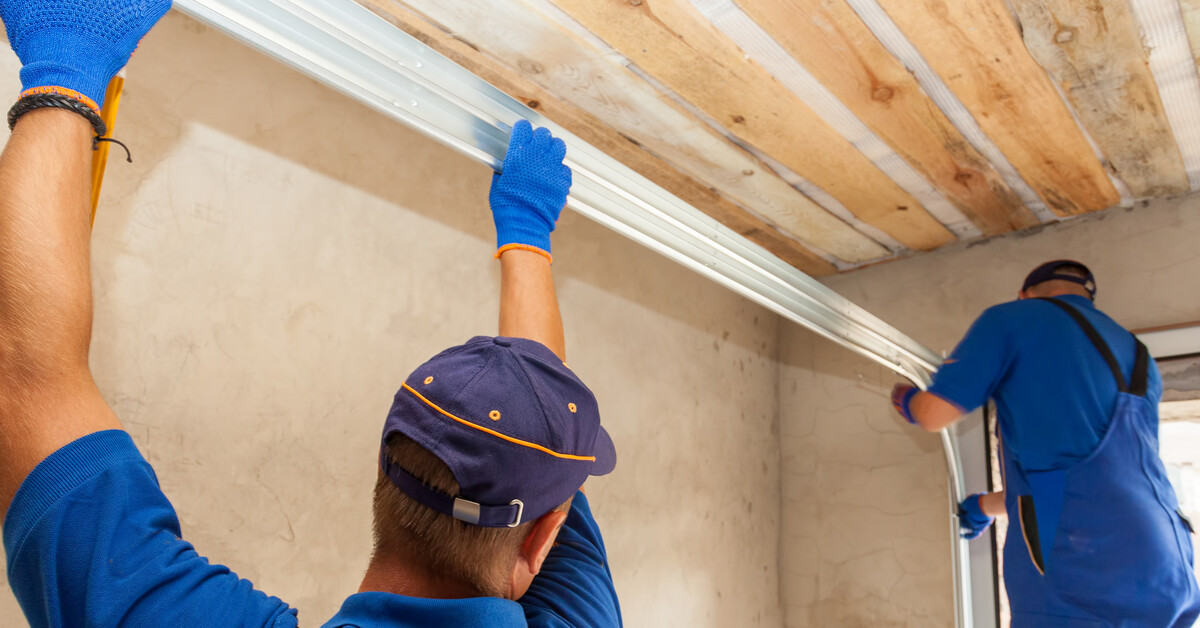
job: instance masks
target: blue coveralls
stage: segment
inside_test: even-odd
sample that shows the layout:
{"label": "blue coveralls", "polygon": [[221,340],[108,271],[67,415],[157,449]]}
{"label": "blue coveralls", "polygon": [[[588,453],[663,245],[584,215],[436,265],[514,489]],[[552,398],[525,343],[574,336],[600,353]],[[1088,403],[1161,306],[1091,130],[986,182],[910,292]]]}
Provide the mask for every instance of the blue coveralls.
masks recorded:
{"label": "blue coveralls", "polygon": [[1108,363],[1120,391],[1108,429],[1093,452],[1067,468],[1048,471],[1027,471],[1008,451],[1001,436],[1010,531],[1004,550],[1004,578],[1013,613],[1013,628],[1075,628],[1109,626],[1126,628],[1184,628],[1193,625],[1200,613],[1200,595],[1192,567],[1194,558],[1189,525],[1182,515],[1158,453],[1158,409],[1145,397],[1150,359],[1140,341],[1132,377],[1127,384],[1115,356],[1103,338],[1080,312],[1063,300],[1045,298],[1073,318]]}

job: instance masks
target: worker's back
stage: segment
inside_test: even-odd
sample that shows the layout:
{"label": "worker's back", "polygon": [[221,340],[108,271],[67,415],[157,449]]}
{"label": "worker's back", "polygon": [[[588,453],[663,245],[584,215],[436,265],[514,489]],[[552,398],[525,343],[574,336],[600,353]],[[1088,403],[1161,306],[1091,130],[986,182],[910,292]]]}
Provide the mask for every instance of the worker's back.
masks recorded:
{"label": "worker's back", "polygon": [[999,406],[1006,509],[1013,524],[1004,547],[1004,575],[1015,627],[1086,626],[1190,626],[1200,611],[1200,596],[1192,570],[1192,548],[1186,524],[1159,457],[1157,404],[1161,396],[1161,379],[1144,346],[1082,296],[1062,295],[1055,298],[1028,298],[990,308],[976,322],[936,380],[932,391],[966,408],[976,406],[990,395]]}
{"label": "worker's back", "polygon": [[[932,391],[969,411],[990,398],[995,399],[1004,443],[1027,470],[1061,469],[1086,457],[1094,450],[1107,431],[1119,391],[1108,364],[1077,323],[1059,307],[1040,299],[1026,299],[993,306],[984,312],[938,374]],[[1070,295],[1055,297],[1079,310],[1111,348],[1127,382],[1134,368],[1135,337],[1098,309],[1086,297]],[[1156,405],[1161,396],[1161,379],[1156,366],[1150,361],[1147,400]],[[954,368],[957,362],[979,365],[981,360],[994,368],[980,369]]]}

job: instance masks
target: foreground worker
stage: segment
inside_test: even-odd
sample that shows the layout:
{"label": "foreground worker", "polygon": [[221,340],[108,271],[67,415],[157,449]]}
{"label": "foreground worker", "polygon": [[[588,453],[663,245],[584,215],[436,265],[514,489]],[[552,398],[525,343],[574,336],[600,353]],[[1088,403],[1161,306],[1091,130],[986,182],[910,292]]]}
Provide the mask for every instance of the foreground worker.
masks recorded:
{"label": "foreground worker", "polygon": [[[127,61],[137,43],[170,6],[165,0],[0,0],[0,14],[22,63],[25,92],[10,116],[13,133],[0,159],[0,480],[0,505],[9,581],[31,627],[295,627],[297,611],[201,556],[182,538],[179,523],[155,476],[96,388],[88,364],[92,309],[89,263],[88,167],[106,83]],[[359,592],[349,597],[327,627],[506,626],[618,626],[622,623],[601,536],[580,488],[588,476],[608,473],[615,466],[615,447],[601,426],[595,398],[565,365],[563,331],[551,275],[549,239],[572,182],[563,142],[523,121],[514,127],[502,174],[494,178],[490,199],[497,231],[502,276],[499,338],[478,337],[435,356],[411,375],[396,394],[378,451],[362,452],[381,461],[374,506],[375,549]]]}
{"label": "foreground worker", "polygon": [[961,506],[964,536],[977,537],[996,515],[1006,512],[1012,522],[1004,549],[1004,576],[1015,628],[1079,626],[1182,628],[1192,626],[1200,613],[1200,595],[1194,573],[1191,525],[1181,512],[1158,453],[1158,404],[1163,387],[1157,367],[1140,341],[1093,305],[1096,291],[1093,275],[1082,263],[1059,259],[1036,268],[1026,279],[1017,301],[994,306],[983,313],[940,370],[927,393],[901,383],[893,389],[893,404],[905,419],[930,431],[941,430],[992,398],[996,403],[1006,490],[1002,493],[970,496]]}

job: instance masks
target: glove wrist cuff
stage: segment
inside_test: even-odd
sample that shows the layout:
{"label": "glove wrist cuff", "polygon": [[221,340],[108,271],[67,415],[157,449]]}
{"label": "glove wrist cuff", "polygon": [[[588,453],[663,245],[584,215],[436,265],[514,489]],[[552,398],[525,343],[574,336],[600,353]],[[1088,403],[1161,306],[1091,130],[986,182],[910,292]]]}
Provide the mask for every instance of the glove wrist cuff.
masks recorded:
{"label": "glove wrist cuff", "polygon": [[538,247],[530,245],[517,243],[512,243],[501,246],[496,252],[494,257],[498,259],[504,253],[511,250],[522,250],[540,254],[553,264],[553,257],[549,252]]}
{"label": "glove wrist cuff", "polygon": [[20,69],[20,77],[24,93],[43,93],[47,90],[52,90],[56,93],[69,94],[99,112],[103,106],[108,84],[123,65],[118,59],[102,61],[107,55],[107,51],[91,46],[87,48],[93,56],[85,58],[75,58],[85,53],[81,50],[70,57],[35,61],[27,63]]}
{"label": "glove wrist cuff", "polygon": [[[8,120],[10,130],[14,128],[21,117],[34,110],[42,108],[55,108],[74,112],[86,118],[92,126],[97,138],[102,138],[107,132],[107,128],[98,110],[94,109],[82,100],[67,94],[71,91],[63,88],[52,88],[45,92],[35,92],[28,95],[23,95],[9,111]],[[62,90],[61,94],[53,90]]]}
{"label": "glove wrist cuff", "polygon": [[43,96],[54,95],[76,100],[94,112],[97,116],[101,115],[101,107],[95,100],[83,93],[72,89],[54,85],[48,85],[28,88],[21,92],[20,99],[24,99],[33,96]]}
{"label": "glove wrist cuff", "polygon": [[551,250],[550,234],[549,230],[544,229],[538,224],[526,224],[513,220],[503,220],[497,216],[497,248],[502,248],[511,245],[521,245],[538,249],[547,252]]}
{"label": "glove wrist cuff", "polygon": [[921,392],[917,387],[910,387],[900,399],[898,403],[898,410],[904,419],[911,424],[918,425],[911,412],[911,402],[914,397]]}

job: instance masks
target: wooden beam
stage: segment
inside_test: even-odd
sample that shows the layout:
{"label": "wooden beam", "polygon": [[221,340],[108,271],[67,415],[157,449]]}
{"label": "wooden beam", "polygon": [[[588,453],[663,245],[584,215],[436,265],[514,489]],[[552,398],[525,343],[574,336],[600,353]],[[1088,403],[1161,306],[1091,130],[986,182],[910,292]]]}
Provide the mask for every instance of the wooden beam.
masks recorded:
{"label": "wooden beam", "polygon": [[1039,220],[1022,202],[988,160],[969,143],[925,93],[911,73],[884,47],[858,15],[843,0],[737,0],[737,4],[876,134],[903,157],[986,235],[995,235],[1040,224]]}
{"label": "wooden beam", "polygon": [[1025,44],[1032,55],[1060,85],[1081,121],[1115,171],[1136,197],[1145,198],[1186,193],[1190,188],[1182,158],[1164,111],[1157,87],[1148,66],[1148,56],[1143,45],[1139,27],[1126,0],[1010,0],[1020,19]]}
{"label": "wooden beam", "polygon": [[[551,117],[577,135],[601,144],[589,135],[588,126],[598,124],[608,129],[595,131],[598,135],[614,134],[625,139],[608,143],[609,148],[633,142],[646,152],[759,216],[753,220],[775,226],[764,232],[780,230],[790,239],[809,243],[847,262],[856,263],[886,256],[889,251],[820,207],[777,176],[762,163],[667,98],[619,62],[516,1],[490,3],[479,0],[446,3],[435,0],[361,0],[406,29],[442,31],[474,51],[475,73],[481,65],[492,69],[489,81],[514,95],[540,93],[525,100],[563,103]],[[658,183],[658,177],[629,155],[619,158]],[[404,26],[417,16],[430,26]]]}
{"label": "wooden beam", "polygon": [[555,4],[630,60],[658,82],[718,122],[737,138],[758,148],[834,197],[859,219],[886,232],[908,248],[928,250],[955,240],[952,234],[914,199],[796,96],[745,55],[684,0],[552,0]]}
{"label": "wooden beam", "polygon": [[1004,3],[993,0],[876,0],[972,114],[980,126],[1034,190],[1058,216],[1070,216],[1116,205],[1121,198],[1049,77],[1026,50],[1018,25]]}
{"label": "wooden beam", "polygon": [[496,87],[539,111],[590,144],[605,152],[682,199],[746,237],[810,276],[825,276],[837,271],[833,265],[775,226],[725,198],[716,191],[698,182],[593,116],[554,97],[470,44],[435,26],[416,13],[391,4],[382,5],[370,0],[364,0],[364,5],[399,28]]}

